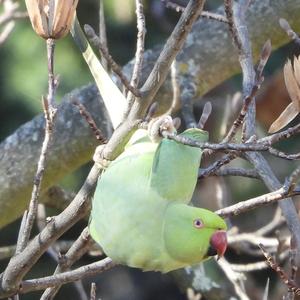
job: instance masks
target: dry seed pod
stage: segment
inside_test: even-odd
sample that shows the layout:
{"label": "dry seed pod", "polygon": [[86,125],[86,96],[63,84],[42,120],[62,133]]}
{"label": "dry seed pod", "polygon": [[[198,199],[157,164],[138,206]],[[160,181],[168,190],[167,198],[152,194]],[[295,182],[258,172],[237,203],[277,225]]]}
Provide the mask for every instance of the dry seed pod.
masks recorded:
{"label": "dry seed pod", "polygon": [[290,60],[288,60],[284,67],[284,78],[286,87],[290,97],[292,101],[281,114],[272,124],[269,129],[269,133],[273,133],[280,130],[284,127],[296,117],[300,111],[300,59],[295,57],[294,59],[293,66]]}
{"label": "dry seed pod", "polygon": [[78,2],[78,0],[25,0],[26,5],[32,26],[38,35],[45,39],[51,38],[54,39],[58,39],[63,37],[69,32],[75,13]]}

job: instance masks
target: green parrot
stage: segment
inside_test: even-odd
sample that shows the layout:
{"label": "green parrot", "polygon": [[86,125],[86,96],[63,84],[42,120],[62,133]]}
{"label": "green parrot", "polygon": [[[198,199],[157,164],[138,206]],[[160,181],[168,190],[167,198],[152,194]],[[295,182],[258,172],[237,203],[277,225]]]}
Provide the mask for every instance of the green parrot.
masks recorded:
{"label": "green parrot", "polygon": [[[148,271],[159,271],[163,273],[198,263],[215,255],[223,256],[227,246],[226,231],[226,222],[216,214],[205,209],[188,206],[197,182],[197,176],[202,153],[201,149],[182,144],[175,141],[163,138],[158,142],[154,142],[150,139],[147,130],[138,129],[131,138],[122,154],[110,164],[99,179],[93,201],[89,228],[91,236],[103,249],[105,253],[115,262]],[[191,137],[199,141],[207,141],[209,135],[204,131],[193,127],[180,134],[182,136]]]}
{"label": "green parrot", "polygon": [[[216,255],[223,255],[227,246],[225,221],[212,212],[204,209],[188,206],[192,196],[197,180],[198,170],[202,153],[201,149],[195,148],[166,139],[159,141],[153,141],[146,130],[138,130],[132,137],[124,151],[107,169],[99,179],[93,201],[89,227],[91,235],[102,247],[105,253],[118,263],[147,270],[166,272],[201,262],[211,256]],[[90,69],[109,113],[114,128],[118,127],[123,117],[126,105],[126,99],[107,73],[94,53],[81,29],[76,17],[71,33]],[[181,136],[191,137],[199,141],[207,141],[208,137],[207,133],[198,129],[188,129]]]}

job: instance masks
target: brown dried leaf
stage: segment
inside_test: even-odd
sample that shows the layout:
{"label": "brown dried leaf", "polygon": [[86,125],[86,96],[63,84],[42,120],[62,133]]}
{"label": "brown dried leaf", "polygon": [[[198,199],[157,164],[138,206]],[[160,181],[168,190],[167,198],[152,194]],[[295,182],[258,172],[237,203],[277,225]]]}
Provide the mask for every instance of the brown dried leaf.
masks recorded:
{"label": "brown dried leaf", "polygon": [[294,103],[292,101],[286,108],[277,119],[273,122],[268,131],[269,133],[273,133],[278,131],[284,127],[290,122],[297,116],[299,112],[295,107]]}
{"label": "brown dried leaf", "polygon": [[269,133],[273,133],[280,130],[290,122],[297,116],[300,111],[300,59],[295,57],[294,60],[294,67],[289,59],[286,63],[283,70],[284,72],[284,78],[286,87],[290,97],[292,101],[281,114],[272,124],[269,129]]}
{"label": "brown dried leaf", "polygon": [[45,30],[45,25],[44,14],[41,14],[40,11],[42,2],[38,6],[35,0],[25,0],[26,5],[30,20],[33,28],[34,28],[38,35],[41,35]]}
{"label": "brown dried leaf", "polygon": [[[300,111],[300,91],[299,86],[295,77],[294,71],[290,60],[288,60],[284,67],[284,78],[286,87],[288,91],[289,95],[297,110]],[[299,67],[295,60],[295,65],[297,69],[297,71]]]}
{"label": "brown dried leaf", "polygon": [[299,90],[298,91],[298,100],[300,97],[299,98],[300,85],[300,60],[299,56],[297,59],[295,56],[294,61],[294,72],[296,81],[298,85]]}
{"label": "brown dried leaf", "polygon": [[25,0],[27,9],[33,29],[35,30],[37,34],[45,39],[51,38],[58,39],[64,36],[69,32],[75,13],[78,2],[78,0]]}
{"label": "brown dried leaf", "polygon": [[53,26],[53,32],[55,32],[58,37],[59,38],[65,36],[69,31],[71,27],[72,23],[75,13],[78,2],[78,0],[66,0],[62,1],[60,0],[56,0],[55,9],[55,16]]}

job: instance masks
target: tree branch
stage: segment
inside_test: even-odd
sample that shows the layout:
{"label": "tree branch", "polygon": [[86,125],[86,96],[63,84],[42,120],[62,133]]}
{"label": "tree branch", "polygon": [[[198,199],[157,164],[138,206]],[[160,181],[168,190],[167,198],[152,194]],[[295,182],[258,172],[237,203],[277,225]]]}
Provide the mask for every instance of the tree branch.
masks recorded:
{"label": "tree branch", "polygon": [[[97,143],[85,122],[77,112],[75,108],[70,107],[70,101],[71,97],[78,98],[92,115],[105,135],[109,137],[111,133],[111,128],[108,124],[107,115],[103,108],[103,104],[99,105],[100,100],[97,90],[94,86],[87,86],[66,96],[58,113],[54,143],[49,152],[49,168],[46,169],[42,191],[44,191],[57,182],[64,176],[71,172],[89,160]],[[37,163],[38,153],[41,147],[43,122],[42,117],[37,117],[30,122],[22,126],[13,134],[0,144],[0,228],[13,221],[22,214],[27,205],[34,175],[33,165]],[[220,22],[210,22],[209,26],[203,26],[209,21],[201,19],[193,27],[192,32],[187,40],[183,49],[177,57],[178,77],[181,82],[190,74],[194,74],[193,79],[197,87],[196,96],[202,95],[223,81],[239,71],[238,61],[234,52],[227,28]],[[280,29],[278,22],[279,16],[288,19],[290,24],[295,31],[300,31],[300,21],[298,17],[300,10],[300,2],[292,0],[254,1],[248,10],[246,19],[252,41],[254,59],[257,59],[262,45],[268,38],[272,37],[273,50],[287,42],[288,38],[284,31]],[[168,79],[160,90],[156,97],[159,101],[160,112],[166,110],[172,100],[172,91],[171,84]],[[143,69],[143,81],[151,69],[160,49],[145,51]],[[132,68],[132,62],[124,66],[124,73],[130,75]]]}
{"label": "tree branch", "polygon": [[241,214],[255,208],[272,203],[273,202],[284,199],[291,196],[299,195],[300,193],[299,191],[294,191],[290,193],[287,193],[285,188],[281,188],[273,192],[259,196],[255,198],[244,201],[238,203],[216,211],[216,213],[223,217],[227,217]]}
{"label": "tree branch", "polygon": [[59,286],[59,285],[78,280],[88,276],[91,276],[102,272],[113,267],[115,265],[110,258],[105,258],[103,260],[83,266],[74,270],[54,275],[38,279],[27,280],[22,282],[20,288],[20,293],[26,293],[30,291],[40,290],[45,289],[49,287]]}
{"label": "tree branch", "polygon": [[54,217],[48,222],[43,231],[34,238],[23,251],[13,257],[10,261],[7,267],[0,277],[1,282],[0,289],[0,296],[4,297],[12,295],[19,289],[19,285],[22,279],[36,262],[52,243],[56,240],[67,230],[79,220],[83,218],[89,211],[90,207],[90,198],[92,197],[98,176],[100,171],[99,167],[95,164],[91,170],[84,184],[70,205],[59,215]]}

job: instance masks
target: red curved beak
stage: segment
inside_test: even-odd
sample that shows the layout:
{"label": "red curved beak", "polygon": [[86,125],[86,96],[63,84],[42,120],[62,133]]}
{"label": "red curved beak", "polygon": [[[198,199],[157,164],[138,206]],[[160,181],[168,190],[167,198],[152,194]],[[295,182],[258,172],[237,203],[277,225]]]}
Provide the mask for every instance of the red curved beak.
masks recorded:
{"label": "red curved beak", "polygon": [[218,258],[218,259],[223,256],[226,250],[227,246],[227,236],[225,231],[221,230],[216,232],[212,235],[212,236],[210,240],[210,246],[217,252]]}

